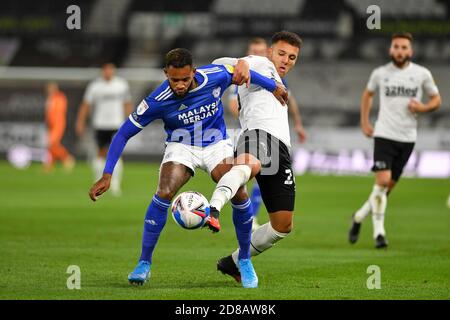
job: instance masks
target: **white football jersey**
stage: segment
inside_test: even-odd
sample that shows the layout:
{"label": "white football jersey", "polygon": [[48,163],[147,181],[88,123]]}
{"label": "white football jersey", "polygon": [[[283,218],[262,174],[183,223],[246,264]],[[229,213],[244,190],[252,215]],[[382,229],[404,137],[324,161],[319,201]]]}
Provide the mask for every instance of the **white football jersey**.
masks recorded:
{"label": "white football jersey", "polygon": [[90,105],[92,114],[92,125],[94,129],[101,130],[114,130],[119,128],[126,118],[124,106],[124,102],[130,102],[131,98],[128,84],[126,80],[119,77],[114,77],[109,81],[107,81],[103,78],[98,78],[90,83],[87,88],[83,99]]}
{"label": "white football jersey", "polygon": [[[288,117],[288,110],[287,105],[283,106],[273,95],[272,93],[256,85],[251,84],[248,89],[246,85],[238,86],[238,93],[241,109],[239,113],[239,119],[243,130],[261,129],[269,133],[283,142],[286,146],[290,147],[290,137]],[[253,56],[248,56],[244,58],[248,63],[251,69],[267,77],[283,83],[273,63],[267,57]]]}
{"label": "white football jersey", "polygon": [[[238,94],[240,106],[239,118],[242,130],[246,130],[259,129],[264,130],[283,142],[286,146],[290,147],[290,137],[288,117],[288,110],[287,105],[283,106],[273,95],[272,93],[256,85],[251,84],[248,89],[246,85],[238,86]],[[281,83],[283,83],[273,63],[268,58],[259,56],[248,56],[243,58],[249,63],[250,69],[259,73],[264,76],[271,78]],[[228,64],[235,65],[238,59],[228,58],[222,58],[214,61],[213,64]]]}
{"label": "white football jersey", "polygon": [[417,137],[417,114],[410,112],[408,108],[409,102],[414,99],[421,101],[424,91],[429,97],[438,94],[438,89],[429,70],[424,67],[411,62],[403,69],[398,68],[392,62],[377,68],[373,71],[368,82],[367,87],[369,91],[374,92],[379,89],[380,100],[378,118],[375,125],[374,136],[385,138],[401,142],[415,142]]}

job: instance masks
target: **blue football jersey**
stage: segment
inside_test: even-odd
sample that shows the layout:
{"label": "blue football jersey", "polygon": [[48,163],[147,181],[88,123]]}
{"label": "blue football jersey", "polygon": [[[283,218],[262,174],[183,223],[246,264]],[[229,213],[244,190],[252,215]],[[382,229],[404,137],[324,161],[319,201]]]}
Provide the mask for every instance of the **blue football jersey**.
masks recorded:
{"label": "blue football jersey", "polygon": [[223,116],[223,109],[221,98],[225,90],[231,85],[233,68],[220,65],[206,65],[196,69],[195,78],[199,86],[189,91],[183,98],[177,97],[171,89],[168,80],[164,81],[161,85],[142,101],[135,111],[128,117],[133,124],[141,129],[156,119],[161,119],[164,123],[168,142],[179,142],[190,145],[204,147],[227,138],[226,127]]}

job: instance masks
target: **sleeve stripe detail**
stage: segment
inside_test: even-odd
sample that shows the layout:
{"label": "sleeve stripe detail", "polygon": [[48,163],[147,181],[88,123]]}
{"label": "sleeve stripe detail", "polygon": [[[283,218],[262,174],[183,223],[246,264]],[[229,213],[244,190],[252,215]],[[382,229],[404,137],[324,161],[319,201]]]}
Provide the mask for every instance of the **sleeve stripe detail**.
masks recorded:
{"label": "sleeve stripe detail", "polygon": [[137,127],[141,129],[143,129],[145,128],[136,121],[134,119],[131,114],[130,114],[128,118],[129,118],[130,121]]}
{"label": "sleeve stripe detail", "polygon": [[157,101],[160,101],[165,100],[171,96],[172,96],[172,92],[170,91],[168,92],[161,97],[162,98],[157,99]]}
{"label": "sleeve stripe detail", "polygon": [[204,72],[206,73],[211,72],[220,71],[224,70],[218,67],[214,67],[212,68],[200,69]]}
{"label": "sleeve stripe detail", "polygon": [[205,74],[209,74],[221,72],[223,71],[222,69],[218,69],[216,70],[211,70],[205,71],[203,70]]}
{"label": "sleeve stripe detail", "polygon": [[164,90],[163,90],[159,95],[155,97],[155,100],[158,100],[163,96],[169,91],[170,93],[170,86],[169,86]]}

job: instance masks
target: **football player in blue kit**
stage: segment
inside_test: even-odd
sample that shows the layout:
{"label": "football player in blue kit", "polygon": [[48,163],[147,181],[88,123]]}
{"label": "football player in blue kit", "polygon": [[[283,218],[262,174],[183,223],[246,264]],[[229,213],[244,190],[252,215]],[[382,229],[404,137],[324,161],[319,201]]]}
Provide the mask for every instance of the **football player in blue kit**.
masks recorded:
{"label": "football player in blue kit", "polygon": [[[246,83],[256,84],[269,91],[283,104],[287,99],[287,92],[282,84],[248,69],[234,73],[234,68],[226,65],[210,65],[194,68],[191,54],[187,49],[178,48],[166,53],[164,71],[168,79],[142,101],[136,109],[123,124],[113,139],[109,149],[102,178],[93,185],[89,192],[90,198],[94,201],[109,188],[114,167],[120,156],[128,140],[139,132],[154,120],[159,119],[163,120],[167,134],[166,147],[160,170],[157,190],[147,210],[144,222],[141,255],[137,266],[128,276],[129,283],[142,285],[149,278],[153,252],[161,232],[167,220],[167,212],[171,201],[178,191],[194,174],[196,168],[200,168],[208,172],[215,183],[232,168],[233,146],[226,133],[221,97],[226,88],[233,84],[240,85]],[[245,188],[241,188],[232,200],[232,204],[238,209],[239,215],[232,215],[241,254],[239,261],[243,288],[257,288],[257,278],[250,259],[250,245],[252,218],[251,203]],[[219,220],[211,216],[206,225],[214,232],[218,232],[220,228]]]}

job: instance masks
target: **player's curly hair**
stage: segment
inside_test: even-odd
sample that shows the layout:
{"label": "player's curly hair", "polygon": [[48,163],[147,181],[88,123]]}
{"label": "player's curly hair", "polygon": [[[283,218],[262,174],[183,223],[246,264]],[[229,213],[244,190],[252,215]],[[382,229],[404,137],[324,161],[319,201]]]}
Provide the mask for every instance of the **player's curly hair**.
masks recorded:
{"label": "player's curly hair", "polygon": [[271,41],[272,45],[280,41],[284,41],[295,47],[301,48],[302,44],[302,39],[295,33],[288,31],[281,31],[276,33],[272,36],[272,37]]}
{"label": "player's curly hair", "polygon": [[175,68],[181,68],[187,66],[193,66],[193,59],[192,55],[190,51],[184,48],[177,48],[168,52],[165,57],[165,66],[167,69],[170,65],[171,66]]}

